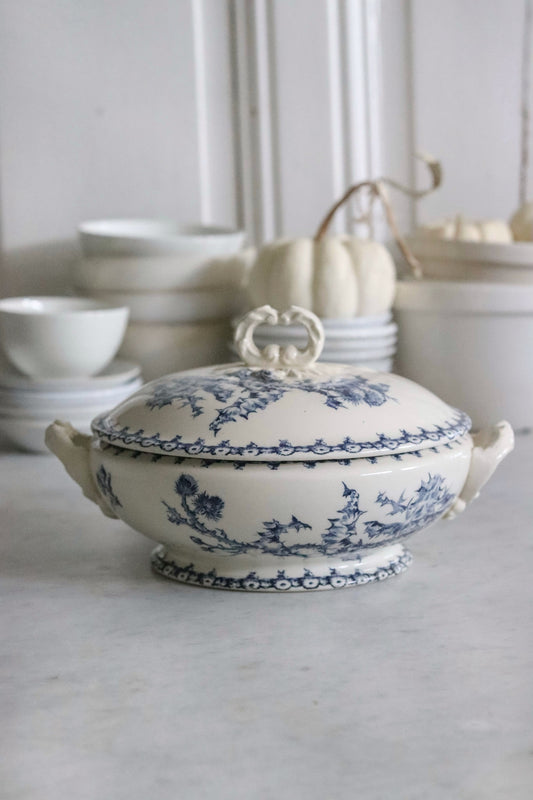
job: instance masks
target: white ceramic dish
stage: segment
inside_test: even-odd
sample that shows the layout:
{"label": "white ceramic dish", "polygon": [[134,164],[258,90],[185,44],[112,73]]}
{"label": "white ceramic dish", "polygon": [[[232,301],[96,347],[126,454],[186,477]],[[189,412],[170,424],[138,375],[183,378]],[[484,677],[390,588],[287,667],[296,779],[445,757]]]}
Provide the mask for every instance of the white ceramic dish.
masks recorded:
{"label": "white ceramic dish", "polygon": [[131,322],[170,324],[227,319],[242,309],[243,295],[237,288],[226,288],[191,290],[180,292],[151,292],[141,293],[97,292],[91,293],[92,297],[104,302],[124,305],[129,308]]}
{"label": "white ceramic dish", "polygon": [[73,285],[82,292],[107,291],[139,292],[148,291],[168,291],[225,287],[239,288],[242,284],[247,270],[256,252],[252,249],[247,249],[225,257],[215,257],[203,254],[176,254],[172,256],[88,258],[80,259],[73,264],[71,274]]}
{"label": "white ceramic dish", "polygon": [[77,227],[83,254],[89,257],[130,256],[159,256],[180,254],[187,255],[200,255],[204,258],[229,255],[238,251],[243,247],[245,235],[243,231],[218,226],[190,225],[181,226],[171,220],[157,219],[104,219],[84,222]]}
{"label": "white ceramic dish", "polygon": [[0,300],[0,340],[8,360],[24,374],[39,378],[44,377],[76,378],[89,376],[99,372],[112,361],[122,341],[128,318],[128,309],[119,304],[113,306],[93,300],[62,297],[15,297]]}
{"label": "white ceramic dish", "polygon": [[75,419],[77,427],[84,432],[89,432],[91,419],[104,410],[124,400],[142,386],[142,380],[137,377],[119,387],[114,387],[110,390],[76,395],[68,395],[41,393],[37,391],[23,392],[14,390],[0,393],[0,431],[9,441],[20,449],[35,452],[49,452],[44,443],[45,430],[53,419],[61,418]]}
{"label": "white ceramic dish", "polygon": [[[325,345],[318,360],[325,362],[343,362],[352,364],[361,362],[379,360],[392,357],[396,354],[396,341],[379,347],[352,348],[348,347],[329,348]],[[232,342],[228,342],[228,349],[234,356],[239,354]],[[269,342],[263,342],[256,337],[257,345],[262,348],[268,346]],[[296,343],[301,346],[305,343]]]}
{"label": "white ceramic dish", "polygon": [[[363,344],[369,341],[381,340],[382,338],[395,337],[397,333],[397,324],[392,322],[385,325],[378,325],[366,328],[356,327],[355,329],[330,327],[324,324],[325,337],[327,343],[353,343],[356,347],[359,343]],[[270,331],[267,326],[262,326],[256,333],[256,338],[272,341],[287,341],[298,340],[304,342],[306,337],[305,332],[296,326],[288,326],[286,333],[281,329],[274,328]]]}
{"label": "white ceramic dish", "polygon": [[[326,341],[329,342],[335,340],[348,341],[371,338],[372,339],[397,334],[397,324],[391,320],[391,314],[367,317],[353,318],[353,320],[335,320],[321,319],[321,323],[324,329]],[[264,325],[259,325],[256,332],[256,337],[267,337],[273,341],[277,340],[284,341],[294,339],[305,340],[306,334],[302,327],[297,325],[288,325],[284,327],[275,327]],[[234,318],[231,323],[234,330],[239,323],[241,318]]]}
{"label": "white ceramic dish", "polygon": [[8,388],[25,391],[50,392],[56,392],[63,393],[85,391],[95,391],[125,384],[140,376],[140,366],[133,362],[117,358],[100,372],[94,376],[78,378],[30,378],[17,371],[7,362],[1,365],[0,376],[0,389]]}
{"label": "white ceramic dish", "polygon": [[12,389],[0,389],[0,406],[2,410],[11,409],[24,410],[28,412],[43,412],[58,413],[64,409],[68,410],[80,407],[92,407],[107,408],[111,407],[140,387],[142,380],[138,377],[119,386],[94,391],[64,392],[54,392],[24,391]]}
{"label": "white ceramic dish", "polygon": [[[387,347],[396,343],[398,335],[394,332],[384,336],[360,338],[353,339],[347,338],[333,338],[326,337],[325,349],[337,351],[350,350],[363,350],[371,348],[378,348]],[[267,332],[263,333],[258,332],[255,340],[263,346],[272,343],[280,343],[282,340],[278,337],[270,337]],[[293,336],[287,337],[287,341],[292,343],[296,346],[305,346],[306,337],[304,335],[300,337]]]}
{"label": "white ceramic dish", "polygon": [[[472,500],[514,443],[510,425],[502,422],[472,439],[469,418],[410,381],[390,374],[362,370],[344,365],[315,363],[325,338],[319,319],[309,312],[295,307],[281,316],[268,306],[253,311],[237,326],[235,343],[244,362],[179,373],[147,384],[127,401],[92,422],[93,437],[83,437],[68,424],[56,423],[47,430],[47,442],[85,492],[107,516],[118,517],[160,544],[151,557],[154,569],[167,577],[205,587],[278,592],[336,588],[382,580],[405,569],[411,560],[402,540],[445,516],[457,514]],[[269,347],[261,352],[252,340],[255,327],[264,321],[304,324],[310,334],[307,349]]]}
{"label": "white ceramic dish", "polygon": [[479,428],[498,415],[507,417],[516,429],[533,427],[533,286],[468,282],[404,281],[399,283],[394,311],[400,327],[396,368],[399,373],[421,383],[451,403],[465,409],[472,419],[474,427]]}
{"label": "white ceramic dish", "polygon": [[451,280],[482,281],[512,283],[533,283],[533,243],[523,242],[515,242],[510,244],[479,242],[435,240],[412,236],[408,241],[411,249],[422,265],[425,277],[443,280]]}

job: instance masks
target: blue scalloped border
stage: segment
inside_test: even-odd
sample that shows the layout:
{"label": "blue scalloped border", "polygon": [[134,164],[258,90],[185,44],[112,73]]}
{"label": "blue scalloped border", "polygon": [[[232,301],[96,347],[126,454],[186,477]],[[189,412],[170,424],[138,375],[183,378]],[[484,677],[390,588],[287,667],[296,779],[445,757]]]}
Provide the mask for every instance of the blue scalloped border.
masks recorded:
{"label": "blue scalloped border", "polygon": [[242,578],[218,575],[215,569],[205,572],[195,570],[194,565],[181,566],[172,560],[164,557],[165,548],[161,545],[152,552],[151,561],[153,569],[163,576],[177,581],[207,588],[224,589],[241,591],[270,592],[305,591],[335,589],[381,581],[405,571],[413,561],[411,553],[404,549],[401,555],[389,562],[387,566],[379,567],[369,573],[360,568],[347,575],[338,573],[331,567],[329,575],[316,575],[309,569],[305,569],[300,577],[287,576],[284,570],[279,570],[277,576],[272,578],[261,578],[254,571]]}
{"label": "blue scalloped border", "polygon": [[391,437],[381,434],[373,441],[357,442],[348,437],[334,445],[317,438],[313,444],[295,445],[287,440],[279,440],[278,445],[262,446],[252,442],[242,446],[234,446],[227,439],[215,445],[207,445],[204,439],[199,438],[193,442],[186,442],[179,434],[171,439],[162,439],[158,433],[146,437],[143,429],[133,432],[126,426],[117,430],[106,418],[106,414],[93,421],[92,429],[94,433],[110,444],[117,441],[128,449],[157,448],[164,454],[179,452],[191,457],[211,456],[217,458],[243,457],[248,459],[262,457],[278,457],[286,459],[296,455],[322,457],[341,454],[353,457],[365,452],[394,451],[405,445],[424,445],[428,442],[435,444],[444,441],[451,441],[465,434],[471,428],[471,421],[464,412],[456,411],[455,416],[449,421],[430,429],[419,427],[417,433],[410,433],[402,429],[397,437]]}

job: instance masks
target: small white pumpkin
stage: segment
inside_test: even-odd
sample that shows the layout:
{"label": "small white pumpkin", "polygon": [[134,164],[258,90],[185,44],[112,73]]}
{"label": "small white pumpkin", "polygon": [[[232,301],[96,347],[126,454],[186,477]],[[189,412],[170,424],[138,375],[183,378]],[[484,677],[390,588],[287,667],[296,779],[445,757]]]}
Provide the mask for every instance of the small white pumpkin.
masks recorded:
{"label": "small white pumpkin", "polygon": [[515,212],[510,221],[510,225],[515,241],[533,241],[533,202],[526,202]]}
{"label": "small white pumpkin", "polygon": [[281,309],[295,305],[309,309],[322,318],[345,318],[379,314],[390,310],[394,298],[396,277],[394,262],[387,249],[375,241],[359,239],[353,236],[340,235],[336,236],[325,236],[317,240],[309,238],[283,239],[269,243],[260,249],[248,278],[248,292],[252,307],[268,304]]}
{"label": "small white pumpkin", "polygon": [[509,243],[513,241],[513,233],[508,223],[503,220],[482,220],[476,221],[466,219],[458,214],[455,218],[445,218],[420,227],[417,231],[417,235],[422,238],[462,241],[502,243]]}
{"label": "small white pumpkin", "polygon": [[[320,317],[327,319],[377,315],[390,310],[396,290],[396,272],[394,262],[388,250],[381,243],[348,235],[327,236],[327,230],[336,212],[354,195],[362,191],[367,191],[371,209],[373,200],[380,200],[387,222],[399,248],[410,267],[414,277],[422,277],[421,267],[400,234],[385,188],[386,184],[415,198],[420,198],[433,191],[441,183],[442,173],[439,162],[430,156],[420,155],[431,175],[430,189],[412,190],[386,178],[375,181],[367,180],[350,187],[329,210],[319,226],[314,238],[281,239],[267,244],[261,248],[248,275],[247,288],[251,307],[270,305],[276,308],[285,308],[295,305],[311,310]],[[369,220],[369,213],[361,219]]]}

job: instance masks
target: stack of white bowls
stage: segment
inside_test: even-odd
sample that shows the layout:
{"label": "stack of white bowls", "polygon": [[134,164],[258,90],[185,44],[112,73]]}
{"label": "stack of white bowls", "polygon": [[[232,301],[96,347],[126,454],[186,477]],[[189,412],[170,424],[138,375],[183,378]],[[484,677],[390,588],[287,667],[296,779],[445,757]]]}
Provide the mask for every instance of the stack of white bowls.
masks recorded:
{"label": "stack of white bowls", "polygon": [[243,250],[244,232],[212,226],[192,226],[180,228],[168,220],[132,220],[104,220],[84,223],[78,228],[83,257],[73,265],[72,279],[77,292],[111,303],[126,305],[130,310],[130,323],[120,352],[121,356],[140,362],[145,379],[151,379],[176,370],[223,361],[230,318],[243,309],[242,281],[251,255]]}
{"label": "stack of white bowls", "polygon": [[[342,319],[322,319],[325,335],[325,344],[319,360],[329,362],[352,364],[382,371],[392,370],[393,358],[396,350],[397,326],[391,319],[391,312],[380,315]],[[301,349],[305,348],[307,340],[307,332],[300,326],[293,325],[273,327],[265,325],[257,327],[254,336],[255,341],[260,350],[269,344],[285,345],[290,343]],[[235,354],[234,346],[230,344],[231,351]]]}
{"label": "stack of white bowls", "polygon": [[128,313],[127,308],[110,308],[94,301],[73,298],[25,297],[0,300],[0,342],[4,353],[0,358],[0,432],[4,438],[21,449],[34,452],[47,452],[44,441],[45,428],[55,419],[71,419],[77,427],[88,434],[91,420],[98,414],[114,406],[142,385],[139,365],[113,358],[120,345],[127,323]]}
{"label": "stack of white bowls", "polygon": [[421,263],[427,279],[399,281],[394,310],[400,328],[396,366],[398,372],[426,386],[453,405],[463,409],[471,416],[474,428],[482,428],[496,418],[507,418],[516,430],[533,428],[533,244],[524,242],[502,243],[449,241],[412,238],[409,243]]}
{"label": "stack of white bowls", "polygon": [[450,281],[474,281],[529,284],[533,283],[533,244],[529,242],[517,242],[503,243],[434,239],[421,236],[408,237],[410,248],[423,265],[424,274],[427,278]]}

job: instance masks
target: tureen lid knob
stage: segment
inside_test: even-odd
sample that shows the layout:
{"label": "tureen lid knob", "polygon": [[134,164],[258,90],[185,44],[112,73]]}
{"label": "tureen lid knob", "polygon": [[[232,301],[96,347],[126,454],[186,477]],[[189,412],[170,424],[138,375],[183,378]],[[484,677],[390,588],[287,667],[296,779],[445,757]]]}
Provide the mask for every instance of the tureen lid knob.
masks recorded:
{"label": "tureen lid knob", "polygon": [[[320,319],[311,311],[294,305],[282,313],[267,304],[251,311],[244,316],[236,327],[234,338],[235,345],[243,362],[249,366],[276,369],[305,369],[318,359],[322,351],[324,343],[324,330]],[[303,351],[291,344],[281,347],[275,344],[270,344],[261,350],[256,346],[253,337],[256,327],[263,324],[273,325],[287,325],[296,323],[303,325],[308,332],[308,345]]]}

